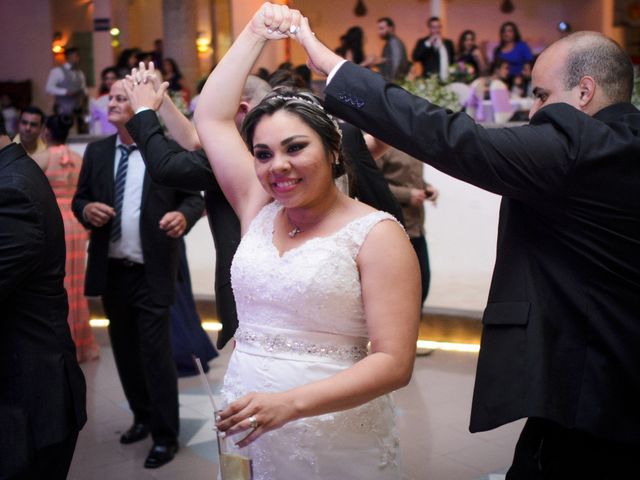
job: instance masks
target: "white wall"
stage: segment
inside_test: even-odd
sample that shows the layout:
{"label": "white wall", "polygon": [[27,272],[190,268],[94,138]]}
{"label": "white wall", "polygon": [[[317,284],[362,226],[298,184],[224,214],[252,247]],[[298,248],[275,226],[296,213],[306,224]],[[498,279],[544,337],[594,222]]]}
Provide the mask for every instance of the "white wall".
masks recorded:
{"label": "white wall", "polygon": [[46,95],[44,90],[50,69],[54,66],[53,56],[51,50],[52,37],[51,18],[49,3],[38,0],[21,0],[20,2],[6,1],[0,1],[0,17],[2,21],[3,39],[0,43],[0,63],[2,67],[0,74],[0,81],[23,81],[31,78],[32,84],[32,103],[46,109],[52,103]]}
{"label": "white wall", "polygon": [[481,311],[486,304],[492,270],[494,265],[500,197],[450,177],[426,165],[425,172],[425,179],[441,191],[436,207],[427,202],[425,227],[431,267],[431,287],[425,306],[435,308],[448,308]]}

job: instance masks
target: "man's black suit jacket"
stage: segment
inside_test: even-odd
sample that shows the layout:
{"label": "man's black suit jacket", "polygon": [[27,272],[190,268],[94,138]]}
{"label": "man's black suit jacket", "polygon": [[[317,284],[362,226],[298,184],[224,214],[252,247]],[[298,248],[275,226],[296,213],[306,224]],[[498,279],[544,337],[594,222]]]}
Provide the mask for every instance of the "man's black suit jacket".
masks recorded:
{"label": "man's black suit jacket", "polygon": [[[412,60],[421,63],[423,69],[422,76],[427,77],[434,74],[439,74],[440,70],[440,54],[438,48],[428,47],[424,43],[430,39],[430,35],[419,39],[416,44],[412,53]],[[441,39],[447,52],[449,65],[453,64],[455,60],[454,45],[452,41],[448,39]]]}
{"label": "man's black suit jacket", "polygon": [[27,156],[22,146],[11,144],[0,150],[0,465],[0,477],[5,478],[25,467],[33,451],[65,440],[69,434],[79,430],[86,423],[85,400],[85,380],[76,360],[76,353],[67,322],[68,307],[67,295],[63,285],[65,272],[65,242],[63,222],[56,200],[46,177],[34,161]]}
{"label": "man's black suit jacket", "polygon": [[404,219],[400,205],[391,191],[387,182],[368,149],[361,130],[355,126],[340,121],[339,125],[342,132],[342,144],[344,153],[353,170],[355,189],[354,195],[361,201],[377,209],[391,214],[404,225]]}
{"label": "man's black suit jacket", "polygon": [[170,187],[204,191],[207,216],[214,241],[216,254],[215,291],[217,313],[223,328],[218,334],[217,347],[222,348],[232,338],[238,325],[236,307],[231,285],[230,270],[232,261],[240,241],[240,225],[236,214],[224,195],[213,173],[207,158],[202,150],[192,152],[184,150],[176,143],[167,139],[154,111],[146,110],[135,115],[126,126],[139,147],[151,178],[159,184]]}
{"label": "man's black suit jacket", "polygon": [[464,113],[452,114],[383,81],[381,77],[347,62],[341,67],[325,90],[326,109],[386,142],[456,178],[503,196],[500,213],[496,262],[486,310],[483,317],[483,331],[471,417],[471,431],[487,430],[522,417],[541,417],[606,439],[640,445],[640,147],[640,112],[630,103],[611,105],[591,117],[566,104],[552,104],[539,110],[526,126],[485,130]]}
{"label": "man's black suit jacket", "polygon": [[[178,239],[170,238],[159,226],[160,219],[168,212],[177,210],[184,214],[187,221],[185,235],[200,217],[204,207],[204,201],[198,192],[183,191],[158,185],[152,181],[147,172],[145,172],[140,213],[140,235],[145,267],[145,272],[153,301],[160,305],[170,305],[174,301],[177,270],[179,258]],[[85,294],[89,296],[102,295],[106,290],[108,269],[108,253],[110,237],[111,221],[99,228],[95,228],[84,219],[82,211],[88,203],[98,201],[113,206],[114,202],[114,166],[116,134],[89,144],[86,149],[76,192],[73,199],[72,206],[75,215],[84,226],[91,230],[91,234],[85,284]]]}

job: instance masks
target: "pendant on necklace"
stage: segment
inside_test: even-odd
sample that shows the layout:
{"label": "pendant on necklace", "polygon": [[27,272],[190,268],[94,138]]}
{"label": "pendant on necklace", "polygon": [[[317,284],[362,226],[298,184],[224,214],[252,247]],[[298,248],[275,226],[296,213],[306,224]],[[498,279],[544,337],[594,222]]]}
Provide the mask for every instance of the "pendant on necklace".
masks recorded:
{"label": "pendant on necklace", "polygon": [[295,226],[294,229],[288,232],[288,236],[291,238],[294,238],[297,234],[302,232],[302,231],[299,227]]}

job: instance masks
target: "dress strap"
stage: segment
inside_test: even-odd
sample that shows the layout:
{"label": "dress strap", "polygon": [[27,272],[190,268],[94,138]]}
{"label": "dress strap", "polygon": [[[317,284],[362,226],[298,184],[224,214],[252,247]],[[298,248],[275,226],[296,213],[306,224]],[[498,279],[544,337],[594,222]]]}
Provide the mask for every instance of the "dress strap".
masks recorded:
{"label": "dress strap", "polygon": [[389,220],[398,224],[404,231],[404,227],[397,220],[394,216],[386,212],[380,211],[375,211],[359,218],[355,219],[344,228],[341,233],[341,237],[345,240],[354,259],[357,255],[367,236],[374,226],[383,221]]}

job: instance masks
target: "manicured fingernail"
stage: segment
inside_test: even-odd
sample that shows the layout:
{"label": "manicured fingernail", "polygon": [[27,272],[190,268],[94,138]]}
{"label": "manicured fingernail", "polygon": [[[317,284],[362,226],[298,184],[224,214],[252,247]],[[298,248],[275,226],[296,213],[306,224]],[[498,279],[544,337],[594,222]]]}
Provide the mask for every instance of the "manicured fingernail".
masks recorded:
{"label": "manicured fingernail", "polygon": [[219,432],[219,434],[218,434],[220,438],[224,438],[226,437],[226,433],[224,432]]}

